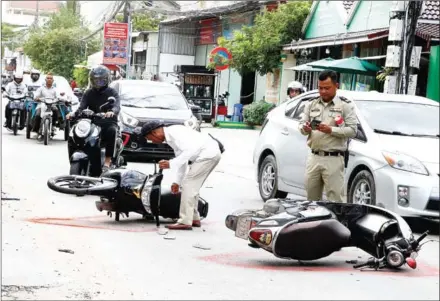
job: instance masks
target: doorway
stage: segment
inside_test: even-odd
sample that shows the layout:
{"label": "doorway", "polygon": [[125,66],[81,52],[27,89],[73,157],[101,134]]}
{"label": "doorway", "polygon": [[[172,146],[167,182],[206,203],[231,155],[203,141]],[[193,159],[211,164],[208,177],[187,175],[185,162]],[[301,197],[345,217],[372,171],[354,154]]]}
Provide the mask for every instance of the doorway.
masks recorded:
{"label": "doorway", "polygon": [[243,105],[247,105],[252,103],[254,99],[255,83],[255,79],[256,75],[255,72],[248,72],[250,73],[243,74],[241,84],[240,103]]}

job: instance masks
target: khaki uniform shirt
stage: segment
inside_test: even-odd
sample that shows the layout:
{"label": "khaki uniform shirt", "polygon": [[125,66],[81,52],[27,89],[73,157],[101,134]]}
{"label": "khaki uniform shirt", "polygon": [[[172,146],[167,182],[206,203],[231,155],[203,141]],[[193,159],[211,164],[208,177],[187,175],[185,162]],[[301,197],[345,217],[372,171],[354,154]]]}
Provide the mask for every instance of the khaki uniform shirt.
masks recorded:
{"label": "khaki uniform shirt", "polygon": [[[307,103],[304,109],[301,120],[299,124],[299,130],[303,135],[308,136],[307,143],[310,148],[315,151],[326,151],[330,152],[337,151],[346,151],[347,147],[347,142],[349,138],[355,138],[357,131],[357,119],[353,102],[341,96],[336,95],[332,101],[325,103],[320,97],[312,100]],[[332,127],[332,134],[327,134],[314,129],[310,134],[303,131],[303,126],[307,121],[312,122],[314,119],[319,120],[323,123]],[[338,116],[342,116],[344,120],[345,124],[337,126],[334,119]]]}

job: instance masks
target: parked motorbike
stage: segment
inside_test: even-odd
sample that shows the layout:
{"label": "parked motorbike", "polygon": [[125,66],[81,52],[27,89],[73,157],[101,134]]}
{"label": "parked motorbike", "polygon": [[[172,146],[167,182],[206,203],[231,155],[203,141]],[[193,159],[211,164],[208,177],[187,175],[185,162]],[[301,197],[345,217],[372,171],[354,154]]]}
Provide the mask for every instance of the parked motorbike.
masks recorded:
{"label": "parked motorbike", "polygon": [[249,247],[260,248],[280,258],[300,260],[315,260],[326,257],[344,247],[358,247],[372,256],[368,261],[357,264],[353,268],[372,268],[376,270],[386,268],[396,269],[406,264],[415,270],[417,265],[415,259],[422,246],[420,242],[428,235],[428,231],[423,234],[416,240],[409,226],[401,217],[385,209],[369,205],[347,204],[343,203],[299,201],[288,199],[273,199],[266,202],[262,210],[239,210],[227,216],[225,222],[227,227],[235,232],[235,236],[249,241]]}
{"label": "parked motorbike", "polygon": [[4,92],[3,96],[9,99],[8,106],[11,111],[11,117],[7,124],[7,129],[11,130],[15,136],[19,130],[23,130],[25,126],[24,122],[25,116],[25,101],[27,97],[25,94],[21,94],[12,96]]}
{"label": "parked motorbike", "polygon": [[[158,227],[160,226],[160,222],[159,217],[174,219],[179,218],[179,212],[181,197],[181,193],[173,194],[169,188],[165,189],[161,187],[163,176],[161,169],[157,170],[155,165],[154,174],[146,175],[140,172],[123,168],[112,169],[108,171],[99,178],[72,175],[55,177],[48,180],[47,184],[49,188],[57,192],[68,194],[100,196],[100,200],[96,202],[96,208],[100,211],[107,210],[110,218],[115,211],[115,220],[119,221],[121,213],[128,217],[130,212],[134,212],[142,215],[144,219],[155,219]],[[203,198],[199,197],[198,208],[201,218],[206,218],[208,213],[209,205]]]}
{"label": "parked motorbike", "polygon": [[[104,121],[105,115],[104,113],[95,113],[91,110],[87,109],[81,112],[79,116],[71,120],[73,125],[68,138],[68,151],[70,163],[70,175],[79,175],[90,176],[91,168],[92,164],[96,164],[100,166],[101,169],[104,164],[105,154],[105,149],[101,144],[101,139],[100,135],[101,129],[96,123],[100,121]],[[119,167],[125,164],[124,159],[121,154],[123,150],[123,142],[120,130],[117,134],[115,155],[112,162],[115,167]],[[110,97],[107,103],[102,105],[101,109],[115,101],[114,97]],[[95,160],[101,160],[100,164],[93,161]]]}

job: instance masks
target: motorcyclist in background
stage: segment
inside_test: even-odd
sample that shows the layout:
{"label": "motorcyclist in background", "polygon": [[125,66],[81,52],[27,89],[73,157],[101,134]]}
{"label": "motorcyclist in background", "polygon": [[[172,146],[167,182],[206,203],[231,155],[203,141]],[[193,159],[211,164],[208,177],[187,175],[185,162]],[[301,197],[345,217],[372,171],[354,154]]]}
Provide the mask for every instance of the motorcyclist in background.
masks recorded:
{"label": "motorcyclist in background", "polygon": [[285,101],[289,100],[305,92],[305,89],[301,83],[297,81],[293,81],[289,83],[287,91],[287,97]]}
{"label": "motorcyclist in background", "polygon": [[[102,169],[102,173],[106,172],[110,167],[115,151],[117,134],[119,130],[118,125],[118,115],[120,111],[120,103],[118,91],[108,86],[111,78],[111,72],[107,67],[100,65],[99,66],[92,68],[89,74],[89,82],[90,88],[86,90],[82,98],[77,111],[70,113],[65,117],[70,120],[72,116],[77,117],[83,110],[88,109],[92,110],[95,113],[105,113],[106,121],[99,124],[101,128],[101,137],[105,145],[105,161]],[[108,102],[110,97],[114,97],[116,100],[113,104],[100,108],[104,104]]]}
{"label": "motorcyclist in background", "polygon": [[[28,91],[26,86],[23,82],[23,73],[20,71],[16,71],[13,77],[13,81],[7,84],[5,88],[5,92],[10,96],[14,97],[23,95],[27,94]],[[9,108],[9,102],[8,102],[5,107],[5,116],[6,120],[4,124],[4,128],[5,126],[6,128],[9,123],[11,116],[11,111]],[[21,119],[24,121],[25,117],[21,115]],[[24,116],[24,112],[23,110],[23,114]]]}

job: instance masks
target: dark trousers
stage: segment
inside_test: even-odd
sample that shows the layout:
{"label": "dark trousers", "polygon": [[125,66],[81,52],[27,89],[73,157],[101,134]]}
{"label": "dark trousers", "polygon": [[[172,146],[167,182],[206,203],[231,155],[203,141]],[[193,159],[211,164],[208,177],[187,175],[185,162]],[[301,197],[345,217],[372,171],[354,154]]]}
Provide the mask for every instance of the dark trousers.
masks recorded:
{"label": "dark trousers", "polygon": [[[11,119],[12,115],[10,114],[12,113],[10,108],[9,107],[9,102],[5,107],[5,111],[6,125],[9,126],[11,125]],[[19,127],[22,128],[24,127],[25,123],[26,116],[26,112],[23,110],[24,111],[20,111],[20,122]]]}
{"label": "dark trousers", "polygon": [[101,138],[105,145],[105,156],[108,157],[114,157],[115,155],[116,141],[116,135],[118,131],[118,126],[115,124],[110,123],[101,125]]}

